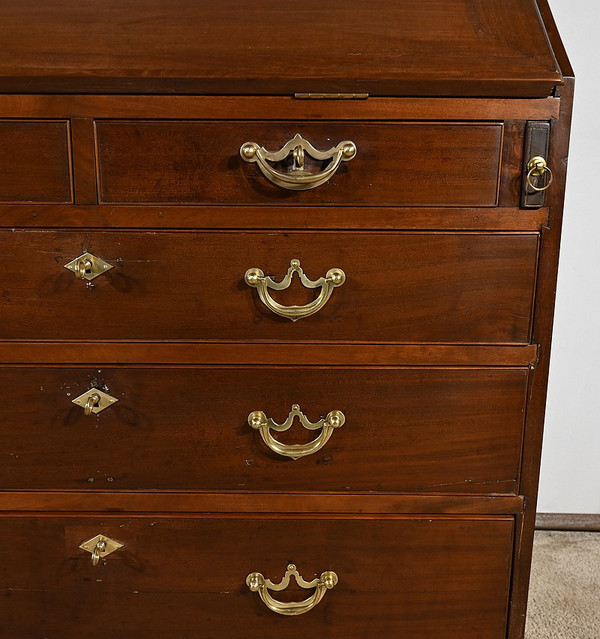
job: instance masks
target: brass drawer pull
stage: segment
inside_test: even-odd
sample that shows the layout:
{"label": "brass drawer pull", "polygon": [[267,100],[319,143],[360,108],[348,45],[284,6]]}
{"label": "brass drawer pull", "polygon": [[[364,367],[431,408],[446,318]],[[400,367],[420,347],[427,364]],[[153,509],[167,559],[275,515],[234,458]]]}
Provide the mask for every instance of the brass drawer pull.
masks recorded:
{"label": "brass drawer pull", "polygon": [[98,414],[113,404],[119,401],[118,399],[96,388],[92,388],[83,393],[83,394],[72,400],[73,403],[83,408],[85,415]]}
{"label": "brass drawer pull", "polygon": [[112,265],[88,252],[87,252],[67,263],[64,267],[73,272],[78,279],[83,279],[90,281],[114,267]]}
{"label": "brass drawer pull", "polygon": [[107,556],[123,547],[121,543],[103,535],[100,534],[82,543],[79,548],[88,552],[91,553],[91,561],[93,566],[97,566],[101,558],[107,557]]}
{"label": "brass drawer pull", "polygon": [[[344,284],[346,277],[344,271],[338,268],[332,268],[322,277],[315,281],[310,280],[304,273],[299,260],[293,259],[285,277],[279,282],[274,281],[270,276],[265,276],[263,271],[258,268],[251,268],[246,271],[244,278],[248,285],[257,289],[261,301],[274,313],[280,316],[288,318],[294,321],[311,315],[319,311],[327,302],[331,296],[333,289]],[[294,272],[298,274],[301,282],[306,288],[312,289],[321,287],[321,291],[317,298],[305,306],[284,306],[273,300],[269,293],[269,289],[278,290],[285,290],[290,286]]]}
{"label": "brass drawer pull", "polygon": [[[350,141],[344,141],[326,151],[319,151],[298,133],[277,152],[271,152],[254,142],[245,142],[240,149],[240,156],[248,163],[256,162],[260,170],[267,179],[278,186],[290,190],[307,190],[315,188],[323,184],[333,176],[343,161],[348,161],[354,158],[357,152],[356,145]],[[305,153],[317,161],[331,161],[323,171],[315,173],[311,173],[305,170],[304,163]],[[292,168],[290,172],[282,172],[272,167],[268,162],[282,162],[292,153]]]}
{"label": "brass drawer pull", "polygon": [[[335,428],[341,427],[345,422],[345,416],[343,412],[336,410],[329,412],[327,416],[315,423],[310,422],[300,409],[299,405],[293,405],[288,417],[283,424],[279,424],[272,419],[267,417],[263,411],[253,411],[248,417],[248,422],[251,427],[259,431],[264,442],[271,450],[280,455],[289,457],[295,460],[318,451],[328,442]],[[302,426],[308,430],[323,429],[317,438],[306,444],[287,445],[280,442],[272,436],[270,431],[285,432],[291,427],[297,416]]]}
{"label": "brass drawer pull", "polygon": [[[527,165],[528,172],[526,178],[528,186],[533,190],[537,192],[543,192],[549,188],[553,181],[553,172],[547,165],[546,161],[542,156],[537,156],[530,159]],[[546,183],[541,187],[537,186],[538,180],[542,179],[545,174],[546,176]],[[533,183],[532,177],[536,177],[535,184]]]}
{"label": "brass drawer pull", "polygon": [[[338,582],[338,577],[334,571],[323,572],[321,576],[309,582],[303,579],[298,572],[294,564],[289,564],[286,572],[281,582],[277,584],[266,578],[261,573],[253,572],[246,577],[246,584],[252,592],[258,592],[262,600],[270,610],[278,614],[289,616],[294,616],[306,613],[315,607],[323,598],[327,590],[334,588]],[[308,589],[316,588],[315,592],[306,600],[298,602],[281,602],[272,597],[268,590],[281,591],[288,587],[292,575],[301,588]]]}

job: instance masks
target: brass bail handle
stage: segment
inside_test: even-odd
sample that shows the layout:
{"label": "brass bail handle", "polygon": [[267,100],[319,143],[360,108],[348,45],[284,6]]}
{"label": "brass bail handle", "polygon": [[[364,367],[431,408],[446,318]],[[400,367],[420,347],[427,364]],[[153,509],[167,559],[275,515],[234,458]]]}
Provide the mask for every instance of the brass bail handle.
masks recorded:
{"label": "brass bail handle", "polygon": [[[270,182],[284,189],[297,191],[313,189],[327,182],[336,172],[343,162],[347,162],[353,159],[357,153],[356,143],[346,139],[333,147],[323,151],[316,148],[298,133],[292,138],[278,151],[270,151],[256,142],[247,142],[241,145],[239,153],[242,159],[249,163],[256,163],[260,171]],[[311,173],[305,170],[305,154],[316,160],[327,163],[322,171]],[[276,169],[271,163],[283,162],[292,154],[292,170],[287,172]]]}
{"label": "brass bail handle", "polygon": [[[334,589],[338,582],[338,575],[332,571],[326,571],[311,581],[306,581],[299,573],[294,564],[289,564],[286,572],[281,582],[275,583],[258,572],[250,573],[246,579],[247,586],[253,592],[257,592],[262,600],[269,609],[278,614],[286,616],[296,616],[310,611],[322,600],[328,590]],[[304,601],[288,602],[282,602],[274,598],[269,591],[281,591],[287,588],[292,577],[302,589],[315,589],[314,593]]]}
{"label": "brass bail handle", "polygon": [[[279,283],[267,275],[259,268],[251,268],[246,271],[244,278],[247,285],[257,289],[260,300],[274,314],[287,318],[293,321],[312,315],[322,309],[330,298],[334,289],[344,284],[346,276],[343,270],[339,268],[329,269],[325,276],[313,281],[306,276],[298,259],[292,259],[287,273]],[[269,289],[280,291],[290,287],[294,273],[298,275],[303,286],[310,289],[321,289],[319,295],[311,302],[303,306],[284,306],[275,301],[269,293]]]}
{"label": "brass bail handle", "polygon": [[[554,178],[552,170],[547,165],[546,159],[540,156],[535,156],[528,161],[527,168],[528,170],[526,180],[529,187],[536,192],[542,192],[548,189],[552,183]],[[532,177],[538,178],[540,179],[545,175],[546,177],[546,183],[541,187],[537,186],[537,179],[536,180],[536,184],[533,183]]]}
{"label": "brass bail handle", "polygon": [[[253,429],[258,430],[264,442],[271,450],[279,455],[296,460],[302,457],[316,453],[326,445],[335,430],[343,426],[346,419],[344,413],[339,410],[331,410],[324,419],[322,418],[313,424],[301,410],[299,405],[295,404],[284,422],[280,424],[267,416],[263,411],[258,410],[250,413],[247,419],[248,423]],[[313,440],[305,444],[284,444],[278,440],[271,434],[271,430],[278,432],[285,432],[291,428],[296,417],[305,429],[313,431],[321,429],[321,433]]]}

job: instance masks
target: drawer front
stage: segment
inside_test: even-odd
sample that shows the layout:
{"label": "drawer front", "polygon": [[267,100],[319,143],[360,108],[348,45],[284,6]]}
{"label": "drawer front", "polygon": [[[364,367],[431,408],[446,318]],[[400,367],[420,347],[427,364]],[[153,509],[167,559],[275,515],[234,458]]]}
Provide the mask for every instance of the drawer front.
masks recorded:
{"label": "drawer front", "polygon": [[[40,637],[158,639],[218,639],[244,637],[281,636],[298,639],[309,636],[408,637],[419,639],[503,639],[505,635],[513,527],[513,518],[392,517],[375,519],[342,519],[180,518],[47,518],[0,519],[0,547],[5,549],[0,564],[0,585],[4,593],[2,623],[11,629],[11,639]],[[291,618],[271,611],[246,584],[246,577],[256,571],[277,584],[292,561],[307,582],[330,570],[336,573],[339,582],[308,612]],[[93,567],[89,553],[77,547],[100,533],[124,545]],[[288,590],[269,593],[284,604],[308,599],[314,591],[298,588],[293,580]]]}
{"label": "drawer front", "polygon": [[[293,491],[387,491],[474,494],[516,493],[526,395],[527,369],[370,368],[356,369],[235,367],[153,368],[17,368],[0,370],[0,402],[4,406],[0,442],[0,486],[5,489],[130,489]],[[100,389],[119,401],[111,405],[108,400],[97,401],[101,412],[85,415],[85,403]],[[266,424],[248,423],[250,414],[260,411]],[[328,415],[337,410],[344,415],[335,424]],[[295,404],[301,411],[285,423]],[[281,433],[277,424],[290,426]]]}
{"label": "drawer front", "polygon": [[[306,123],[288,122],[100,121],[96,123],[100,202],[106,203],[297,204],[347,204],[441,206],[496,206],[503,133],[503,124],[493,123]],[[341,162],[335,174],[325,184],[309,190],[289,190],[273,183],[261,173],[256,163],[248,163],[239,156],[240,147],[247,142],[253,142],[273,152],[281,149],[298,133],[318,150],[328,150],[346,140],[356,144],[356,157]],[[332,163],[328,160],[313,161],[305,152],[305,171],[319,174]],[[286,159],[268,165],[289,175],[291,156],[285,153]]]}
{"label": "drawer front", "polygon": [[0,203],[24,202],[45,203],[64,203],[72,201],[71,171],[69,130],[67,121],[22,121],[0,120]]}
{"label": "drawer front", "polygon": [[[162,339],[310,341],[358,341],[452,343],[529,343],[538,243],[538,234],[432,233],[269,232],[160,233],[8,231],[3,234],[0,261],[0,339]],[[294,273],[287,290],[268,288],[265,295],[245,281],[245,272],[256,267],[279,283],[295,258],[311,282],[328,277],[331,269],[343,269],[346,280],[336,287],[329,283],[303,285]],[[87,251],[113,267],[88,282],[64,267]],[[283,309],[284,317],[272,310],[271,300],[287,307],[314,304],[325,301],[319,311],[298,321],[289,321],[290,308]]]}

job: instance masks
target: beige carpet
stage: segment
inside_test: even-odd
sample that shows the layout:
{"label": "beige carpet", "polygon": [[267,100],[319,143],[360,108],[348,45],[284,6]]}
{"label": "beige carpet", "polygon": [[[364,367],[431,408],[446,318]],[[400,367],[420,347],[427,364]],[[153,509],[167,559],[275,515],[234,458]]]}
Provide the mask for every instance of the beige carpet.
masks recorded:
{"label": "beige carpet", "polygon": [[600,533],[564,532],[554,532],[538,531],[536,535],[534,549],[532,575],[525,639],[600,639]]}

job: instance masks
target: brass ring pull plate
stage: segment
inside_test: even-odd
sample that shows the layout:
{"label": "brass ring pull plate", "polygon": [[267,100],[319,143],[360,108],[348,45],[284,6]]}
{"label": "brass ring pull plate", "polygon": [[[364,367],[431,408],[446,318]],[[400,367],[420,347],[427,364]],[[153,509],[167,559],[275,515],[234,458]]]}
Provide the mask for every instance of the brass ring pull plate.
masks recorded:
{"label": "brass ring pull plate", "polygon": [[[309,316],[319,311],[326,304],[335,288],[342,285],[346,278],[344,271],[338,268],[332,268],[322,277],[315,281],[310,280],[304,273],[299,260],[295,259],[290,262],[290,266],[285,277],[278,283],[269,276],[265,276],[264,272],[258,268],[251,268],[246,271],[244,278],[248,285],[257,289],[261,301],[275,314],[296,321],[301,318]],[[275,301],[269,294],[269,289],[276,290],[286,290],[291,284],[293,273],[297,273],[302,284],[309,289],[321,288],[321,291],[316,299],[304,306],[284,306]]]}
{"label": "brass ring pull plate", "polygon": [[110,264],[88,252],[87,252],[67,263],[64,267],[73,272],[78,279],[82,279],[90,281],[102,274],[113,268],[114,267]]}
{"label": "brass ring pull plate", "polygon": [[83,408],[85,415],[98,414],[120,400],[99,389],[95,388],[91,388],[76,398],[71,402]]}
{"label": "brass ring pull plate", "polygon": [[[552,183],[554,178],[552,170],[548,167],[545,159],[539,155],[530,159],[527,165],[528,173],[527,171],[526,179],[528,186],[533,190],[537,192],[542,192],[548,189]],[[537,186],[537,179],[535,185],[532,179],[534,177],[540,179],[545,175],[547,178],[545,184],[541,187]]]}
{"label": "brass ring pull plate", "polygon": [[[303,579],[298,572],[294,564],[290,564],[281,582],[277,584],[266,578],[260,572],[253,572],[246,577],[246,584],[252,592],[258,592],[262,600],[269,609],[278,614],[288,616],[295,616],[306,613],[315,607],[323,598],[326,592],[336,586],[338,582],[338,576],[332,571],[323,572],[321,576],[309,582]],[[306,600],[298,602],[281,602],[274,598],[268,591],[281,591],[288,587],[292,576],[301,588],[310,589],[315,588],[315,592]]]}
{"label": "brass ring pull plate", "polygon": [[[271,450],[278,454],[295,460],[317,452],[328,442],[335,429],[341,427],[345,422],[345,416],[343,412],[336,410],[329,412],[327,416],[314,423],[310,422],[300,409],[299,405],[293,405],[291,411],[283,424],[279,424],[272,419],[267,417],[263,411],[253,411],[248,417],[248,422],[251,427],[259,431],[264,442]],[[318,437],[306,444],[285,445],[273,437],[270,431],[285,432],[291,427],[297,416],[302,426],[308,430],[315,430],[322,429]]]}
{"label": "brass ring pull plate", "polygon": [[[254,142],[245,142],[240,149],[240,156],[247,162],[251,163],[255,162],[264,176],[270,181],[278,186],[290,190],[307,190],[315,188],[325,183],[335,174],[342,162],[352,160],[356,155],[358,149],[352,141],[343,141],[326,151],[319,151],[298,133],[277,152],[271,152]],[[323,171],[315,173],[311,173],[305,170],[305,154],[318,161],[330,161]],[[292,153],[292,169],[288,172],[279,171],[269,164],[269,162],[280,162],[285,160]]]}
{"label": "brass ring pull plate", "polygon": [[104,558],[123,547],[123,544],[102,534],[99,534],[94,537],[82,543],[79,548],[88,552],[91,553],[91,561],[93,566],[97,566],[101,558]]}

